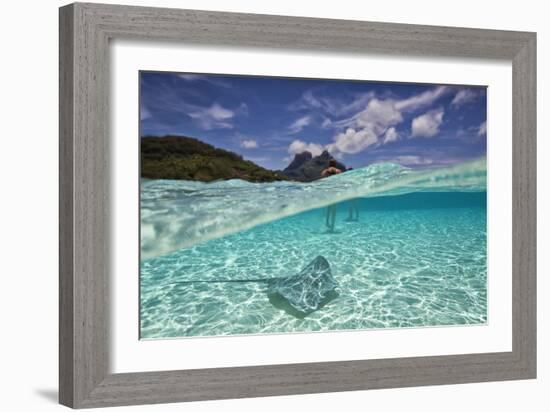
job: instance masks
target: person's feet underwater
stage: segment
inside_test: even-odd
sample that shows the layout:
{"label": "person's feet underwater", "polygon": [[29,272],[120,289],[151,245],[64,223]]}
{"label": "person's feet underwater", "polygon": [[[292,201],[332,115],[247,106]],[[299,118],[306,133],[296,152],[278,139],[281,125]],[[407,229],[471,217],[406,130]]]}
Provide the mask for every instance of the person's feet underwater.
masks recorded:
{"label": "person's feet underwater", "polygon": [[[328,233],[334,233],[335,224],[336,216],[336,203],[327,207],[325,224],[326,224]],[[331,158],[329,161],[329,166],[321,172],[321,177],[327,177],[338,174],[343,172],[337,167],[337,163],[335,159]]]}
{"label": "person's feet underwater", "polygon": [[336,204],[332,205],[327,206],[326,214],[326,219],[325,223],[327,228],[327,232],[332,233],[334,233],[336,214],[337,209],[336,208]]}

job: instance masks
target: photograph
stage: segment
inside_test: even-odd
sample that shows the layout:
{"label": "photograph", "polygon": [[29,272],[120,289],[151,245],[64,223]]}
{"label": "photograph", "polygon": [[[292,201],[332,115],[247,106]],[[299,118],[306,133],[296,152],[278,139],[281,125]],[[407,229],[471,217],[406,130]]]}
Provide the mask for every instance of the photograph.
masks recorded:
{"label": "photograph", "polygon": [[456,326],[468,327],[487,324],[487,87],[483,85],[435,84],[347,79],[327,79],[179,72],[139,71],[139,96],[140,190],[139,338],[156,339]]}

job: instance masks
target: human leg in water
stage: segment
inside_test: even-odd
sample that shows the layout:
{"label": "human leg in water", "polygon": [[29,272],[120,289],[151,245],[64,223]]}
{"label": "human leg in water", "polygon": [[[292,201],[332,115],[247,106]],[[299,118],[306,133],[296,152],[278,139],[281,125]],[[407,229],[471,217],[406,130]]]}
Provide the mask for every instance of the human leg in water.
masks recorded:
{"label": "human leg in water", "polygon": [[359,212],[356,199],[350,199],[348,202],[348,217],[344,220],[347,222],[354,222],[358,221],[359,213]]}
{"label": "human leg in water", "polygon": [[355,211],[355,216],[352,220],[357,222],[359,219],[359,212],[358,203],[357,199],[352,199],[351,202],[354,213]]}
{"label": "human leg in water", "polygon": [[351,199],[349,202],[348,200],[348,216],[344,221],[348,222],[352,222],[353,220],[353,207]]}
{"label": "human leg in water", "polygon": [[334,232],[335,223],[336,215],[336,206],[335,204],[327,207],[326,222],[326,227],[327,225],[328,232]]}

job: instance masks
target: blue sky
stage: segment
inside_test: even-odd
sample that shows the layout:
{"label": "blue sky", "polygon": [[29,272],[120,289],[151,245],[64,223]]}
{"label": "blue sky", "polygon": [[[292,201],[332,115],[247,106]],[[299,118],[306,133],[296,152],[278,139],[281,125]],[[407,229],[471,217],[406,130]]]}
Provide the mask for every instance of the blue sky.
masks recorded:
{"label": "blue sky", "polygon": [[326,149],[348,167],[358,168],[377,162],[392,161],[411,167],[434,167],[486,156],[486,87],[308,79],[249,76],[232,76],[158,72],[140,72],[140,123],[142,136],[184,135],[197,138],[218,147],[233,151],[262,166],[273,170],[285,168],[297,152],[308,150],[316,156]]}

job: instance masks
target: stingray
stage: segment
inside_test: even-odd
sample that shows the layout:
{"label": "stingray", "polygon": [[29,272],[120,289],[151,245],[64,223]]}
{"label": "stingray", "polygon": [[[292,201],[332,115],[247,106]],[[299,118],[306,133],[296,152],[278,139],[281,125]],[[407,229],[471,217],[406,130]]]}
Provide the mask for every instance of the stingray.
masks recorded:
{"label": "stingray", "polygon": [[269,300],[274,306],[284,310],[296,317],[303,317],[319,309],[338,296],[336,289],[338,285],[332,275],[329,263],[323,256],[318,256],[297,274],[287,277],[274,279],[269,282],[267,293]]}
{"label": "stingray", "polygon": [[267,284],[266,292],[270,303],[277,308],[283,310],[289,314],[298,318],[303,318],[309,314],[321,308],[338,296],[336,289],[338,285],[332,275],[330,266],[327,260],[322,256],[318,256],[307,265],[298,273],[286,277],[251,279],[219,280],[201,280],[174,282],[180,284],[203,283],[245,283],[250,282],[263,283]]}

